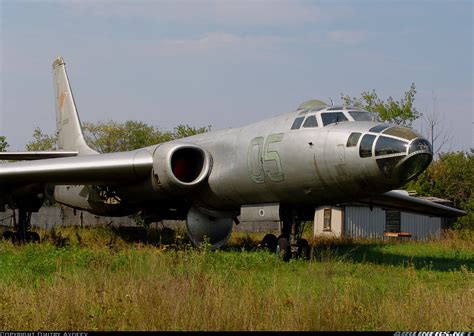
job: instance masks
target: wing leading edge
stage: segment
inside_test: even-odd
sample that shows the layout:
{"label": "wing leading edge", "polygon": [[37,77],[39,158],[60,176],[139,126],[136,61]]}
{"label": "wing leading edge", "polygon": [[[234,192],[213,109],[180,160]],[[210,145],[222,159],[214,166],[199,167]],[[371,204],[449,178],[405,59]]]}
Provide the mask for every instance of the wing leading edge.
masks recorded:
{"label": "wing leading edge", "polygon": [[0,164],[0,184],[19,184],[38,183],[98,185],[107,185],[136,182],[150,175],[153,163],[153,158],[150,152],[146,150],[136,150],[138,151],[105,154],[97,155],[87,155],[74,157],[56,158],[44,160],[37,160],[33,162],[19,162]]}
{"label": "wing leading edge", "polygon": [[28,151],[26,152],[0,152],[0,160],[32,160],[49,159],[54,158],[71,157],[79,155],[77,151]]}
{"label": "wing leading edge", "polygon": [[417,213],[439,217],[458,217],[466,215],[466,212],[458,209],[415,197],[407,195],[398,191],[393,190],[383,194],[371,197],[370,199],[366,199],[359,201],[362,203],[379,206],[402,211]]}

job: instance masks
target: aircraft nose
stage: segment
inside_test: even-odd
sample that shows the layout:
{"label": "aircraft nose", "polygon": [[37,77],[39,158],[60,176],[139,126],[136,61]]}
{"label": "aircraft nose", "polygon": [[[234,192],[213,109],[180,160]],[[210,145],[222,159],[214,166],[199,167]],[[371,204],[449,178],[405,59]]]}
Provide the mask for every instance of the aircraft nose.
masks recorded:
{"label": "aircraft nose", "polygon": [[407,128],[397,126],[388,129],[382,135],[378,137],[375,147],[375,154],[378,167],[386,177],[394,183],[399,185],[403,184],[417,176],[427,168],[431,161],[433,156],[432,147],[429,141],[424,138],[420,135]]}
{"label": "aircraft nose", "polygon": [[422,173],[428,166],[432,162],[433,154],[432,147],[429,141],[423,138],[418,138],[411,141],[408,149],[408,153],[404,159],[396,166],[396,174],[401,182],[407,182]]}

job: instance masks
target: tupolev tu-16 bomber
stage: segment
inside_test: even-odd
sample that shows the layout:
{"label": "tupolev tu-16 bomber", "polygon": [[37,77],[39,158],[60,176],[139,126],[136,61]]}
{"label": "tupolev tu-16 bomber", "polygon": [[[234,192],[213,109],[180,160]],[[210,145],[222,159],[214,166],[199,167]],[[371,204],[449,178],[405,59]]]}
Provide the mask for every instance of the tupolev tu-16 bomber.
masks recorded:
{"label": "tupolev tu-16 bomber", "polygon": [[265,243],[282,251],[301,250],[307,247],[307,241],[302,238],[301,221],[313,220],[315,207],[354,201],[412,212],[422,212],[442,217],[454,217],[464,215],[463,211],[406,195],[395,190],[422,173],[432,161],[433,153],[430,142],[411,128],[381,122],[375,114],[350,106],[330,106],[319,100],[312,100],[302,104],[294,111],[238,128],[213,131],[132,151],[100,154],[86,144],[63,58],[59,57],[52,63],[55,88],[58,151],[42,152],[1,152],[0,160],[18,160],[0,165],[0,208],[7,206],[18,211],[14,232],[7,233],[21,241],[39,239],[38,234],[31,231],[31,213],[39,210],[46,199],[101,216],[126,216],[137,213],[148,223],[168,219],[185,220],[188,236],[195,246],[208,239],[214,249],[223,246],[229,238],[234,224],[238,224],[242,208],[276,203],[281,223],[281,236],[267,235]]}

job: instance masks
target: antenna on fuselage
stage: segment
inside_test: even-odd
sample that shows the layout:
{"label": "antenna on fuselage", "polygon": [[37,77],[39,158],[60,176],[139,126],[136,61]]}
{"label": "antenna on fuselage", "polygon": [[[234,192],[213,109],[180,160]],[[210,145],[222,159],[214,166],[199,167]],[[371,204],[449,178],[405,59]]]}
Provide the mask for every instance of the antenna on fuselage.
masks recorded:
{"label": "antenna on fuselage", "polygon": [[334,106],[334,103],[331,97],[329,99],[331,103],[331,106]]}

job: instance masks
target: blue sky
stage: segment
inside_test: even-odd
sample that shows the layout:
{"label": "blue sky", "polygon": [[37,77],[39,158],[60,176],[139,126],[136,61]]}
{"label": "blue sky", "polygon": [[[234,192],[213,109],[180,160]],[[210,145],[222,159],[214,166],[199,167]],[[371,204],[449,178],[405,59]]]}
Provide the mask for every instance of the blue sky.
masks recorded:
{"label": "blue sky", "polygon": [[[86,121],[139,120],[168,131],[178,124],[197,126],[212,125],[213,129],[237,127],[275,115],[294,110],[303,101],[314,98],[340,103],[341,92],[356,97],[363,91],[375,89],[382,99],[392,96],[398,100],[414,81],[417,88],[415,107],[425,115],[433,110],[433,91],[437,98],[437,107],[443,126],[451,138],[445,150],[467,150],[474,146],[473,65],[473,1],[170,1],[0,1],[0,134],[6,136],[12,150],[21,150],[31,138],[34,128],[39,127],[50,134],[55,130],[55,120],[51,64],[57,55],[64,57],[81,118]],[[419,129],[426,126],[420,121],[413,125]]]}

